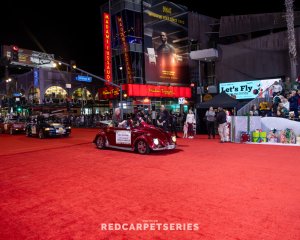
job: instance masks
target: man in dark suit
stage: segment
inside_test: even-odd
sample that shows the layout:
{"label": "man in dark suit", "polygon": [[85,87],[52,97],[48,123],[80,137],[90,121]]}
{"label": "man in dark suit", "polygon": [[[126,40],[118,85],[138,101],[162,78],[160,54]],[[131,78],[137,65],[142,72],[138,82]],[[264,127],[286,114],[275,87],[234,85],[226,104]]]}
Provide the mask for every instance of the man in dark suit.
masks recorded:
{"label": "man in dark suit", "polygon": [[161,105],[160,110],[159,119],[158,117],[157,123],[158,127],[162,128],[164,131],[168,131],[169,121],[169,113],[166,109],[164,105]]}

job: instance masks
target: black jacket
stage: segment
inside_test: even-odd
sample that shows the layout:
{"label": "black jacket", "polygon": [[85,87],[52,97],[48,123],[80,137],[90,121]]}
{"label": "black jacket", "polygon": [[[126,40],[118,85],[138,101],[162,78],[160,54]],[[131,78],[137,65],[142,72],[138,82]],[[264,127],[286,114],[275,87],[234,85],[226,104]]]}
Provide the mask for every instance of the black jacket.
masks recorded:
{"label": "black jacket", "polygon": [[226,114],[224,110],[221,111],[217,114],[216,121],[218,124],[222,124],[227,122],[226,119]]}

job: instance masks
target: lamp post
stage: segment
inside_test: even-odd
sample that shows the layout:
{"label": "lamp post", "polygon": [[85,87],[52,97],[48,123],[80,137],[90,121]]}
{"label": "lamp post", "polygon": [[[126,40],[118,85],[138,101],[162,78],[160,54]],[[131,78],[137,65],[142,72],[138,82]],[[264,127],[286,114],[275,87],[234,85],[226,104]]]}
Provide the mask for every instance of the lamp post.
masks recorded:
{"label": "lamp post", "polygon": [[9,96],[9,89],[10,83],[12,80],[13,79],[9,78],[5,80],[6,82],[6,95]]}

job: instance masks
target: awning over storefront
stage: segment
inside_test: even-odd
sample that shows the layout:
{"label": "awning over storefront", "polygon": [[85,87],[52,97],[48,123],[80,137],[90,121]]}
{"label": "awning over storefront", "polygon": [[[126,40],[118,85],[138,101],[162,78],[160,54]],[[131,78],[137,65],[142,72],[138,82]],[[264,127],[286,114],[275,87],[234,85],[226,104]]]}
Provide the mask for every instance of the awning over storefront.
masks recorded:
{"label": "awning over storefront", "polygon": [[123,90],[126,91],[126,92],[129,97],[151,97],[172,98],[177,98],[182,97],[187,98],[191,98],[191,88],[189,87],[166,86],[160,86],[144,84],[124,84],[123,86]]}

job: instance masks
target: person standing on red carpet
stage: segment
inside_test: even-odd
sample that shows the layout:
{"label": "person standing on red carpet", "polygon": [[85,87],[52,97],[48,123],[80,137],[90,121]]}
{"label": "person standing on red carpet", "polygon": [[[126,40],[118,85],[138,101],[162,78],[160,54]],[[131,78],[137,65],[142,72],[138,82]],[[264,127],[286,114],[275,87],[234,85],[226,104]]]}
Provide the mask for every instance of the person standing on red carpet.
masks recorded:
{"label": "person standing on red carpet", "polygon": [[213,138],[215,138],[215,115],[216,115],[214,110],[212,106],[206,111],[205,118],[206,116],[206,122],[208,134],[208,138],[210,139],[212,135]]}
{"label": "person standing on red carpet", "polygon": [[188,138],[194,138],[194,126],[196,122],[195,120],[195,116],[192,110],[190,108],[188,115],[187,113],[186,122],[188,125]]}
{"label": "person standing on red carpet", "polygon": [[164,131],[168,131],[169,129],[169,113],[163,104],[162,106],[161,104],[159,117],[157,121],[157,125],[158,127],[163,129]]}
{"label": "person standing on red carpet", "polygon": [[227,123],[227,119],[226,121],[227,116],[225,112],[222,107],[219,107],[218,109],[217,118],[216,116],[216,121],[218,125],[218,130],[220,137],[220,142],[222,143],[226,142],[226,135]]}

